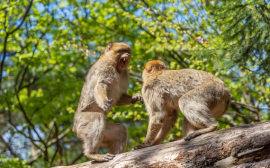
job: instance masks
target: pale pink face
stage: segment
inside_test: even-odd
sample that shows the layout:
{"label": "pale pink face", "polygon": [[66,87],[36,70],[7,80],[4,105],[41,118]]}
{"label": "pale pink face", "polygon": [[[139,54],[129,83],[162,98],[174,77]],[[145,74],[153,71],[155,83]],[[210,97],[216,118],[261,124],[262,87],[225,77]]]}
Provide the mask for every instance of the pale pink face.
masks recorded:
{"label": "pale pink face", "polygon": [[121,54],[118,60],[117,68],[118,72],[122,72],[122,71],[126,70],[127,66],[128,67],[130,59],[130,51],[125,49],[123,49],[119,51],[120,54],[121,52]]}
{"label": "pale pink face", "polygon": [[126,70],[128,66],[130,61],[131,49],[129,45],[122,42],[118,43],[112,43],[107,46],[105,52],[112,53],[108,55],[115,57],[114,59],[118,60],[117,61],[117,71],[120,73]]}

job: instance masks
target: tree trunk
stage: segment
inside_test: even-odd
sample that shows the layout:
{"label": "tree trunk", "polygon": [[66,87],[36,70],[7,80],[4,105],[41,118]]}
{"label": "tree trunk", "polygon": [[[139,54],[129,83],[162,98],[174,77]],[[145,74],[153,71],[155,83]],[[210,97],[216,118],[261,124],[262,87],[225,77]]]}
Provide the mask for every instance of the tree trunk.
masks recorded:
{"label": "tree trunk", "polygon": [[108,167],[117,168],[142,168],[146,167],[155,168],[167,167],[172,168],[191,167],[189,168],[210,167],[255,167],[270,167],[270,122],[268,122],[246,125],[218,131],[202,135],[188,142],[183,140],[180,140],[146,148],[134,151],[118,154],[114,159],[109,162],[100,163],[91,161],[71,166],[60,166],[56,168],[110,168]]}

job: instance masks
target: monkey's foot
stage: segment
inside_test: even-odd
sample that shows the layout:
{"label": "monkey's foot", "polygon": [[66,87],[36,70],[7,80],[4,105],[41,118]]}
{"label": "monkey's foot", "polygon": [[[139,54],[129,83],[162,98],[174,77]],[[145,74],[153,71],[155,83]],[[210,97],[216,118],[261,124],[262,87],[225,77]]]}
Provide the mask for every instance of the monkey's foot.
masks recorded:
{"label": "monkey's foot", "polygon": [[195,132],[194,132],[190,134],[183,139],[186,141],[191,141],[189,140],[193,139],[198,136],[202,134],[201,133]]}
{"label": "monkey's foot", "polygon": [[148,144],[143,143],[133,148],[132,149],[132,150],[136,150],[144,148],[151,146],[152,145]]}
{"label": "monkey's foot", "polygon": [[95,161],[100,162],[106,162],[112,160],[115,156],[115,155],[108,153],[106,154],[92,154],[86,155],[87,157]]}
{"label": "monkey's foot", "polygon": [[143,98],[140,94],[136,93],[136,94],[132,96],[132,102],[131,100],[132,104],[133,104],[137,102],[138,101],[139,101],[143,104],[144,103]]}
{"label": "monkey's foot", "polygon": [[103,111],[105,111],[110,108],[113,101],[111,98],[110,100],[108,100],[105,104],[103,108]]}

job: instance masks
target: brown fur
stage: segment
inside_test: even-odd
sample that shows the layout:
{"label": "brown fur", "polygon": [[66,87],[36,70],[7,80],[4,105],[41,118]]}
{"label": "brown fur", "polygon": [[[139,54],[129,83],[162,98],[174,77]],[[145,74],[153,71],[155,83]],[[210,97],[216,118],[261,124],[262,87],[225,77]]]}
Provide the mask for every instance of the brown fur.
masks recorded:
{"label": "brown fur", "polygon": [[215,130],[217,126],[215,119],[224,114],[227,110],[230,104],[230,97],[229,90],[221,80],[208,72],[192,69],[172,70],[168,70],[164,63],[158,60],[154,60],[147,63],[143,72],[143,80],[144,82],[142,90],[142,94],[149,116],[149,125],[145,141],[140,145],[133,149],[137,149],[161,143],[174,125],[177,119],[177,114],[180,109],[184,116],[184,131],[186,135],[185,140],[189,140],[195,137]]}
{"label": "brown fur", "polygon": [[[105,122],[106,115],[114,105],[123,105],[132,104],[139,100],[142,101],[142,97],[138,94],[131,97],[126,93],[128,88],[129,80],[128,68],[131,49],[130,46],[124,43],[112,43],[106,47],[105,51],[94,65],[92,66],[87,75],[82,89],[78,107],[75,113],[72,132],[76,133],[79,138],[83,140],[84,155],[96,161],[106,161],[113,159],[114,155],[125,151],[127,140],[127,131],[125,126],[118,124]],[[108,147],[111,154],[96,154],[100,146]],[[122,64],[124,60],[126,64]]]}

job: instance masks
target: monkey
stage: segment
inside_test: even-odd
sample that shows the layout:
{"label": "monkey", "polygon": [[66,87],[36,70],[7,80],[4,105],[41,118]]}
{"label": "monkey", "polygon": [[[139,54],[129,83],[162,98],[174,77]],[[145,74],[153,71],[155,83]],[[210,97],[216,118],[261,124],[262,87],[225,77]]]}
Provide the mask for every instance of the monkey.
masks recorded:
{"label": "monkey", "polygon": [[178,116],[179,109],[184,114],[184,133],[186,136],[183,140],[188,141],[200,135],[211,132],[216,130],[217,124],[215,120],[226,112],[230,105],[230,99],[231,101],[229,90],[223,82],[217,77],[208,72],[192,69],[170,70],[161,60],[153,60],[148,62],[147,63],[142,74],[143,82],[142,91],[141,89],[142,95],[146,109],[149,115],[149,123],[146,137],[143,143],[133,148],[134,150],[159,144],[164,140],[169,132],[173,128]]}
{"label": "monkey", "polygon": [[[124,152],[127,144],[127,130],[124,125],[106,122],[105,117],[114,105],[120,105],[118,106],[133,104],[140,100],[143,104],[142,96],[138,93],[132,96],[127,95],[127,91],[129,84],[129,75],[128,68],[130,60],[131,50],[130,46],[122,42],[114,43],[109,44],[99,58],[89,70],[86,76],[84,85],[83,86],[78,104],[77,110],[75,111],[73,123],[72,131],[77,134],[77,137],[83,141],[83,154],[90,159],[100,162],[108,161],[114,158],[116,154]],[[110,153],[104,154],[98,154],[98,149],[101,147],[108,148]]]}

